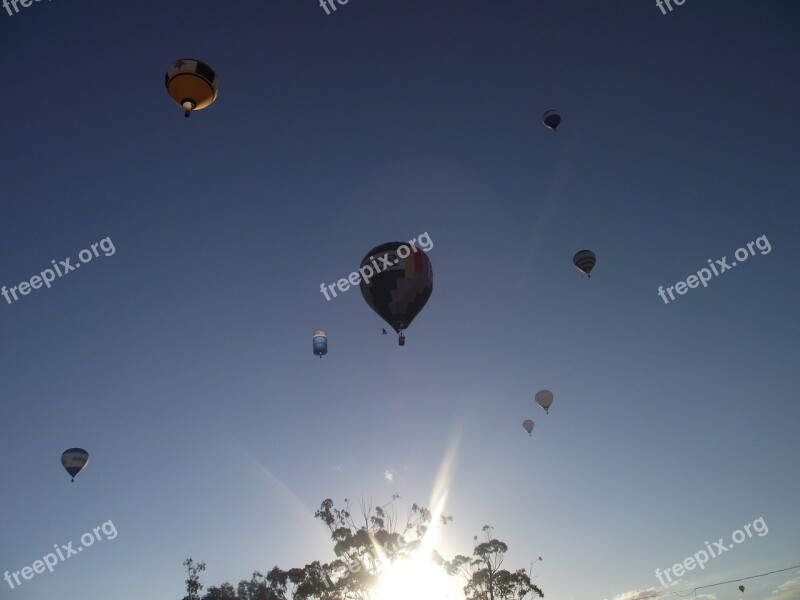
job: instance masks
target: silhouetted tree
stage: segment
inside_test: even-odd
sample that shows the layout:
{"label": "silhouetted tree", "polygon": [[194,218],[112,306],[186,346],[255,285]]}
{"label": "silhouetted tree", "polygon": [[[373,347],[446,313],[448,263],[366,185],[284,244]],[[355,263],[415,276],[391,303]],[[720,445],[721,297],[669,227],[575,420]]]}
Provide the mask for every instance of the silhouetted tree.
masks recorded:
{"label": "silhouetted tree", "polygon": [[236,591],[231,584],[226,582],[219,587],[215,587],[213,586],[208,588],[208,592],[203,596],[203,600],[237,600],[237,596]]}
{"label": "silhouetted tree", "polygon": [[[453,560],[445,563],[446,570],[452,575],[461,575],[467,582],[463,589],[467,600],[522,600],[529,594],[544,597],[540,588],[531,582],[530,575],[523,569],[512,572],[501,568],[505,552],[509,549],[506,544],[491,537],[492,526],[486,525],[481,529],[486,533],[487,541],[477,544],[473,551],[473,558],[461,555],[456,556]],[[479,540],[476,535],[474,541]]]}
{"label": "silhouetted tree", "polygon": [[[330,499],[324,500],[314,516],[329,528],[334,545],[335,560],[325,563],[315,561],[301,568],[294,568],[284,571],[276,566],[265,575],[255,571],[250,581],[241,580],[236,589],[228,582],[219,587],[210,587],[206,595],[200,598],[199,572],[205,569],[205,563],[193,564],[191,557],[183,563],[189,570],[190,576],[186,583],[189,595],[182,600],[362,600],[368,597],[385,565],[417,553],[433,519],[431,511],[414,503],[400,529],[394,504],[400,496],[394,495],[388,504],[375,507],[361,503],[359,521],[352,516],[350,503],[346,498],[344,508],[336,508]],[[457,556],[451,561],[446,561],[434,550],[431,559],[442,566],[449,575],[463,575],[468,582],[464,589],[468,600],[523,600],[528,593],[543,595],[524,570],[510,572],[500,568],[507,546],[490,535],[491,528],[486,525],[487,541],[476,546],[473,553],[475,558]],[[441,516],[437,518],[442,525],[452,521],[452,516]]]}
{"label": "silhouetted tree", "polygon": [[199,582],[199,572],[204,571],[206,566],[204,562],[202,562],[195,564],[191,558],[187,558],[182,565],[188,568],[187,569],[189,577],[186,581],[187,589],[187,595],[182,600],[200,600],[199,592],[204,588]]}
{"label": "silhouetted tree", "polygon": [[[323,501],[315,516],[329,527],[337,559],[322,566],[322,579],[326,589],[321,590],[317,587],[314,591],[328,594],[310,597],[325,600],[348,600],[368,597],[369,590],[373,588],[385,564],[410,555],[417,550],[432,521],[432,513],[426,508],[413,504],[401,530],[397,530],[398,518],[393,505],[400,496],[394,494],[390,502],[383,506],[374,507],[361,503],[362,522],[357,523],[352,515],[350,502],[346,499],[344,509],[336,509],[330,499]],[[438,518],[442,524],[452,521],[452,517],[442,516]],[[441,557],[435,554],[434,558],[442,561]],[[405,538],[411,534],[411,541]]]}

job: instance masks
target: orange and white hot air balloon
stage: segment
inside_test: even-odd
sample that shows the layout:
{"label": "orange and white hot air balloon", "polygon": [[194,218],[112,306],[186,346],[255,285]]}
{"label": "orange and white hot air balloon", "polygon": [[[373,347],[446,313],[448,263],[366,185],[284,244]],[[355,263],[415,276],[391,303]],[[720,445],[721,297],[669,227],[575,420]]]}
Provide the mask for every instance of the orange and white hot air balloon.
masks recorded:
{"label": "orange and white hot air balloon", "polygon": [[216,73],[210,66],[200,60],[189,58],[185,58],[173,62],[168,69],[165,76],[165,84],[170,97],[185,110],[185,117],[189,117],[191,112],[205,108],[214,102],[218,94],[218,85]]}

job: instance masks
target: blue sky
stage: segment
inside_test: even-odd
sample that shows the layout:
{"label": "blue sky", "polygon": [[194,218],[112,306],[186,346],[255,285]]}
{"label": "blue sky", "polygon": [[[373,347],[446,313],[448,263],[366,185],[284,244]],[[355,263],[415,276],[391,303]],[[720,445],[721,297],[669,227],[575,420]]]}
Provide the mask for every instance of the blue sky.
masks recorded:
{"label": "blue sky", "polygon": [[[7,458],[0,504],[0,572],[18,570],[110,519],[119,533],[14,589],[0,581],[0,599],[182,598],[185,557],[207,561],[206,586],[333,556],[328,532],[312,515],[323,498],[386,501],[397,491],[401,515],[412,502],[429,504],[438,480],[446,483],[448,524],[440,552],[468,554],[484,523],[510,546],[506,565],[523,568],[540,555],[536,581],[550,600],[599,600],[660,586],[655,574],[762,516],[770,533],[754,537],[683,577],[679,590],[800,565],[798,394],[798,255],[800,10],[792,0],[713,3],[689,0],[664,16],[653,2],[352,0],[329,16],[312,0],[285,2],[116,2],[52,0],[0,15],[2,67],[0,285],[12,287],[108,236],[116,250],[9,304],[0,298],[2,328],[0,449]],[[428,232],[434,291],[400,349],[356,289],[327,302],[318,289],[355,271],[366,251],[382,242],[408,240]],[[218,101],[187,120],[164,92],[163,72],[180,57],[199,57],[218,71]],[[772,247],[667,304],[656,294],[761,236]],[[800,599],[800,569],[746,582],[749,600]],[[73,485],[59,463],[60,452],[75,445],[90,451],[90,464]],[[571,266],[572,254],[585,247],[597,252],[597,266],[589,280]],[[310,334],[319,327],[329,331],[329,355],[314,358]],[[558,107],[564,120],[556,134],[541,126],[541,113]],[[548,416],[532,400],[542,387],[556,395]],[[720,600],[740,594],[731,584],[702,590]],[[532,438],[520,426],[528,417],[536,421]]]}

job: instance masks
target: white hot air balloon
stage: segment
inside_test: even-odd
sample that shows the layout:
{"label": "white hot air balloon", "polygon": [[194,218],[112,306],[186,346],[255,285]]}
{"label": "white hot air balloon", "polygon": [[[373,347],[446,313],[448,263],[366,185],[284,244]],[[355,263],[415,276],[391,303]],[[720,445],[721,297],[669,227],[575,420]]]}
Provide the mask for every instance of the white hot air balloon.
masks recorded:
{"label": "white hot air balloon", "polygon": [[554,398],[553,394],[548,390],[541,390],[536,393],[535,398],[536,403],[540,406],[549,414],[549,409],[553,402]]}

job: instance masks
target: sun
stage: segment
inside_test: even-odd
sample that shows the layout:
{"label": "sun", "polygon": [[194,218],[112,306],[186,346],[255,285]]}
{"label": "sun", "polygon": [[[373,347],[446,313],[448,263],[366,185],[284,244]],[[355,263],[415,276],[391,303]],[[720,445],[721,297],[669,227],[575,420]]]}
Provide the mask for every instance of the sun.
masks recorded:
{"label": "sun", "polygon": [[463,581],[456,576],[448,575],[442,566],[433,560],[434,550],[442,536],[441,528],[447,520],[440,524],[446,502],[448,485],[447,484],[457,452],[458,442],[452,441],[440,467],[432,497],[431,525],[427,530],[417,546],[406,556],[384,565],[377,583],[370,591],[369,596],[370,600],[464,600]]}
{"label": "sun", "polygon": [[396,561],[383,572],[372,596],[375,600],[458,600],[463,599],[463,594],[455,578],[446,574],[443,568],[425,557],[419,556],[415,556]]}

